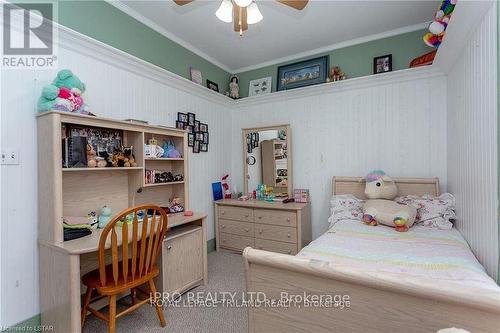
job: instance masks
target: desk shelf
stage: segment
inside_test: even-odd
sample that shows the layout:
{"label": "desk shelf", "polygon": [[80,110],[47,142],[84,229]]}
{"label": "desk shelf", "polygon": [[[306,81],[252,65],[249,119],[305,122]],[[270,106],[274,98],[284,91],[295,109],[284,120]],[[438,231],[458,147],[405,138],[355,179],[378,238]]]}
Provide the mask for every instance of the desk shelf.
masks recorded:
{"label": "desk shelf", "polygon": [[93,168],[85,167],[83,168],[62,168],[63,173],[64,172],[88,172],[109,171],[123,171],[142,170],[145,168],[141,167],[109,167],[99,168],[97,167]]}
{"label": "desk shelf", "polygon": [[157,183],[149,183],[144,185],[144,187],[150,187],[163,186],[174,185],[183,184],[186,182],[182,181],[177,181],[175,182]]}

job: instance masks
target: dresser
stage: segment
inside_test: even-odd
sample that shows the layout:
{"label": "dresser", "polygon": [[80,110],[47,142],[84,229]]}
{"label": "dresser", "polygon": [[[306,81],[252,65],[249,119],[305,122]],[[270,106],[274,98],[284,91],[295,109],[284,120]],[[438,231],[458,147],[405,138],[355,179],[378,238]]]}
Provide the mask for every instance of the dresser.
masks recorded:
{"label": "dresser", "polygon": [[240,252],[247,246],[259,249],[287,254],[294,255],[311,241],[310,203],[287,203],[269,202],[253,200],[243,201],[232,199],[226,199],[215,202],[216,230],[216,244],[217,250],[224,249]]}

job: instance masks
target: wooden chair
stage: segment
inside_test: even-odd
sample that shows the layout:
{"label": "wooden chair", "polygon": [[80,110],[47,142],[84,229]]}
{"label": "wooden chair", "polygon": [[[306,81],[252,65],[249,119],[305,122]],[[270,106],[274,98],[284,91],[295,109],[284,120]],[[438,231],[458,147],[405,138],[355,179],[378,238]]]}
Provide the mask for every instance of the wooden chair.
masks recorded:
{"label": "wooden chair", "polygon": [[[167,213],[159,207],[154,205],[144,205],[121,211],[103,230],[99,241],[98,256],[99,268],[86,274],[82,278],[82,282],[87,288],[81,312],[81,324],[83,328],[88,311],[103,320],[108,322],[110,333],[115,332],[116,326],[116,318],[131,312],[148,302],[155,301],[156,286],[153,280],[159,273],[159,269],[156,264],[158,255],[161,249],[162,242],[167,229]],[[117,314],[116,309],[116,296],[129,290],[131,291],[132,306]],[[109,317],[90,307],[89,304],[105,297],[109,298]],[[145,283],[149,284],[150,293],[148,298],[137,302],[135,300],[136,290],[142,291],[138,287]],[[161,305],[156,305],[156,311],[162,327],[166,325]],[[117,223],[130,214],[133,214],[133,221],[131,225],[124,223],[119,227]],[[139,224],[138,212],[144,212],[143,223]],[[106,255],[111,257],[111,264],[106,265]],[[98,296],[91,300],[94,288],[97,292]],[[111,245],[107,254],[106,245]],[[120,243],[124,245],[119,248]],[[128,241],[131,236],[131,242]]]}

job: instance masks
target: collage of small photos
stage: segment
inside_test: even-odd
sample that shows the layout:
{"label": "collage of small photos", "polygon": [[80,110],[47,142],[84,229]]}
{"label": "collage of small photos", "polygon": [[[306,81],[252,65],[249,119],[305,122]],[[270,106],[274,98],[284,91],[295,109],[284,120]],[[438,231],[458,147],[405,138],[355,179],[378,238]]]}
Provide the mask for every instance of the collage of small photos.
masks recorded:
{"label": "collage of small photos", "polygon": [[209,139],[208,126],[206,123],[202,123],[198,120],[196,120],[196,115],[190,112],[186,113],[178,112],[176,124],[176,128],[186,130],[188,131],[188,146],[193,148],[193,153],[208,152]]}

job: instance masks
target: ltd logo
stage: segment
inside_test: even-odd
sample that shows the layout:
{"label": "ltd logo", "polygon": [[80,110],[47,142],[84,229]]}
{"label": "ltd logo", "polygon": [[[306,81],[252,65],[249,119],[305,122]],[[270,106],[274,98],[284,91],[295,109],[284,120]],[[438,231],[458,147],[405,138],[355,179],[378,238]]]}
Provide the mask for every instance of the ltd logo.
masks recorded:
{"label": "ltd logo", "polygon": [[3,55],[2,68],[49,68],[54,67],[54,62],[57,58],[54,53],[54,34],[55,34],[53,21],[54,13],[54,3],[28,3],[4,3],[2,7],[3,11]]}

